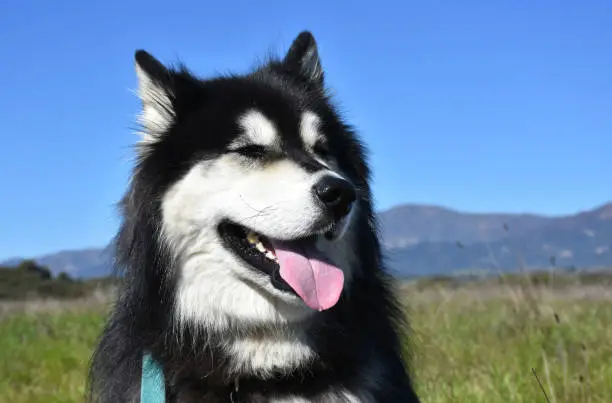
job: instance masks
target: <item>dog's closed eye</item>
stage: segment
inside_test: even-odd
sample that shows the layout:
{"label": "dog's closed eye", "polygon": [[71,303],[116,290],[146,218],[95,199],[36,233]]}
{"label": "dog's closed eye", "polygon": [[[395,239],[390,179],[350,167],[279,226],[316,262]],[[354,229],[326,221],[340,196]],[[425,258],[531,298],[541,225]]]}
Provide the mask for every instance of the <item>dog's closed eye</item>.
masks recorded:
{"label": "dog's closed eye", "polygon": [[266,148],[263,146],[255,144],[250,144],[252,145],[247,145],[239,147],[235,149],[229,150],[232,152],[251,159],[261,159],[265,158],[268,153]]}

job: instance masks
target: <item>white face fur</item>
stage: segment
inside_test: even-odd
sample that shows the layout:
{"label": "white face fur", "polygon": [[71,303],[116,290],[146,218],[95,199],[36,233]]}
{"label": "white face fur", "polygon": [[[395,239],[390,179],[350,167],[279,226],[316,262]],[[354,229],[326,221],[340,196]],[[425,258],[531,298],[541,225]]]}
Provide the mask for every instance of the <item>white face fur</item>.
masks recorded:
{"label": "white face fur", "polygon": [[[222,330],[233,322],[275,325],[299,321],[315,313],[297,297],[272,287],[269,277],[251,268],[239,257],[223,246],[217,228],[221,220],[228,219],[274,239],[293,239],[310,234],[323,213],[312,193],[312,186],[324,175],[343,176],[335,165],[318,160],[327,168],[311,174],[287,158],[264,166],[250,164],[242,157],[233,153],[225,153],[215,158],[197,163],[164,194],[162,201],[162,237],[180,264],[177,270],[178,288],[175,310],[180,320],[201,324],[211,329]],[[142,144],[148,147],[153,146],[162,128],[171,127],[173,115],[167,108],[171,104],[165,91],[154,84],[142,70],[137,69],[140,85],[139,94],[144,104],[140,120],[144,129]],[[252,108],[237,119],[242,132],[230,147],[256,143],[273,149],[278,143],[280,135],[273,122],[260,111]],[[316,246],[344,271],[346,283],[350,283],[352,258],[350,226],[353,210],[345,220],[337,240],[329,241],[320,235]],[[307,110],[301,115],[300,134],[306,147],[311,149],[319,138],[319,117]],[[293,346],[291,351],[298,355],[299,351]],[[255,356],[249,361],[257,361]]]}
{"label": "white face fur", "polygon": [[[312,186],[324,175],[341,175],[331,169],[310,173],[288,159],[278,161],[265,167],[251,166],[241,157],[234,154],[224,154],[219,157],[197,164],[165,194],[162,204],[163,233],[172,251],[176,251],[181,265],[179,276],[177,310],[181,318],[205,323],[208,327],[223,328],[232,319],[261,323],[283,323],[302,319],[313,312],[296,296],[280,291],[273,287],[268,276],[253,270],[240,258],[223,246],[216,228],[224,218],[275,239],[293,239],[310,235],[323,213],[312,193]],[[251,110],[240,119],[245,133],[236,141],[260,144],[272,147],[278,136],[273,124],[259,111]],[[349,255],[346,236],[331,242],[320,236],[317,247],[328,254],[345,272],[345,276],[349,278]],[[301,134],[305,140],[314,135],[310,131]],[[303,120],[310,120],[311,113],[305,113]],[[351,220],[346,220],[344,225],[345,229]]]}

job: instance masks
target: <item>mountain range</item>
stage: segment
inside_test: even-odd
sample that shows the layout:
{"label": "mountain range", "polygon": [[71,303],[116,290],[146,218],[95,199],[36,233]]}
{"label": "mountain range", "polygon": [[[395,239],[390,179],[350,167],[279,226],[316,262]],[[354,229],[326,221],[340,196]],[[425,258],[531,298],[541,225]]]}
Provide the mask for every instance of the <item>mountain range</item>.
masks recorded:
{"label": "mountain range", "polygon": [[[592,209],[565,216],[547,216],[527,214],[468,213],[434,205],[403,204],[379,213],[379,224],[387,265],[391,273],[400,277],[407,277],[456,273],[462,271],[512,271],[522,267],[529,269],[538,269],[552,267],[591,269],[612,267],[612,202]],[[111,272],[112,250],[111,245],[101,248],[63,251],[35,258],[38,263],[49,267],[54,274],[65,272],[74,277],[86,278],[106,276]],[[22,258],[16,258],[0,263],[4,266],[16,265]]]}

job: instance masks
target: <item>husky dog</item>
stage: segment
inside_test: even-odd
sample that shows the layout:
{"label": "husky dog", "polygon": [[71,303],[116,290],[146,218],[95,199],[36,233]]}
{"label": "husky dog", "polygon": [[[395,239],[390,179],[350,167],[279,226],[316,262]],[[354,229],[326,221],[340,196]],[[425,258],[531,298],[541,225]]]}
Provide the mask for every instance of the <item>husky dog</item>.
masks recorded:
{"label": "husky dog", "polygon": [[166,402],[351,402],[418,403],[403,357],[402,314],[383,265],[372,205],[365,151],[351,126],[342,120],[326,91],[324,75],[315,40],[309,31],[298,34],[284,58],[272,59],[247,74],[200,79],[182,66],[168,68],[142,49],[135,53],[138,93],[142,103],[141,138],[136,147],[137,158],[128,189],[121,203],[123,221],[115,241],[117,269],[122,273],[119,295],[92,361],[90,401],[105,403],[140,401],[142,355],[147,354],[162,367]]}

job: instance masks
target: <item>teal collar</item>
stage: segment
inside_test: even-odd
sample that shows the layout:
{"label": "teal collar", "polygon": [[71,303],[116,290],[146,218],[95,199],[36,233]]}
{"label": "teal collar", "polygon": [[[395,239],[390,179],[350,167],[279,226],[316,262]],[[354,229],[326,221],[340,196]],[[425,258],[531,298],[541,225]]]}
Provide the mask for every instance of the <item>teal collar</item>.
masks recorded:
{"label": "teal collar", "polygon": [[151,355],[147,353],[143,355],[140,398],[140,403],[165,403],[165,383],[163,370],[157,361],[155,361]]}
{"label": "teal collar", "polygon": [[[140,403],[165,403],[165,382],[163,370],[161,366],[148,352],[143,355],[142,366],[140,398]],[[229,394],[229,399],[230,403],[237,403],[239,399],[238,394],[238,380],[235,380],[233,389]]]}

